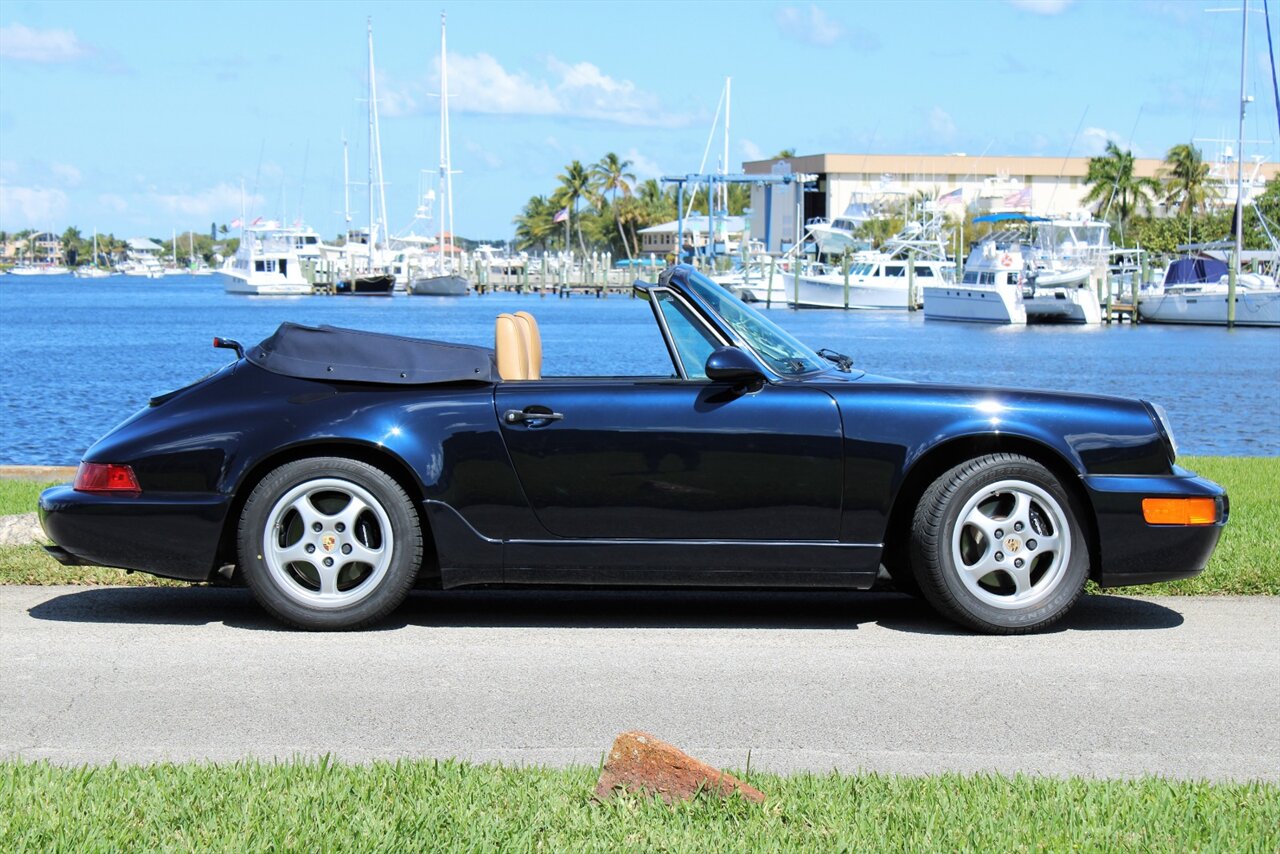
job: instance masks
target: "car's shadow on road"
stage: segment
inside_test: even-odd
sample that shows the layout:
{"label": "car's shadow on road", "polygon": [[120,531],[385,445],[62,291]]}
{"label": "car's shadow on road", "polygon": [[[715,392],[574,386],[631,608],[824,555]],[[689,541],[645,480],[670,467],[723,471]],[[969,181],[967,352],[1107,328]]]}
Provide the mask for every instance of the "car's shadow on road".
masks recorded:
{"label": "car's shadow on road", "polygon": [[[900,632],[943,635],[971,634],[938,617],[923,601],[895,593],[662,590],[470,590],[462,591],[416,591],[402,607],[372,630],[393,630],[407,627],[662,628],[786,629],[795,630],[854,629],[869,623]],[[243,629],[279,630],[283,627],[261,610],[247,590],[200,587],[180,588],[90,588],[57,596],[28,609],[35,619],[68,622],[174,625],[222,624]],[[1164,630],[1182,625],[1183,615],[1163,604],[1118,596],[1086,596],[1052,631]]]}

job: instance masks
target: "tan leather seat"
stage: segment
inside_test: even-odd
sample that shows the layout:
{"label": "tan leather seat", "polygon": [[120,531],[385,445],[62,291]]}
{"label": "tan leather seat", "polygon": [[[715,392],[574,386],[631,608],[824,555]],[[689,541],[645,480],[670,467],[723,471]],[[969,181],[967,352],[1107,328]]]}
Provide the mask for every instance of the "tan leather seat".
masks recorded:
{"label": "tan leather seat", "polygon": [[518,319],[524,321],[527,327],[528,379],[536,380],[541,379],[542,357],[543,359],[540,331],[536,319],[529,313],[525,311],[518,311],[514,316]]}
{"label": "tan leather seat", "polygon": [[508,313],[503,313],[497,316],[495,324],[495,356],[500,377],[503,381],[525,380],[529,379],[528,340],[527,323]]}

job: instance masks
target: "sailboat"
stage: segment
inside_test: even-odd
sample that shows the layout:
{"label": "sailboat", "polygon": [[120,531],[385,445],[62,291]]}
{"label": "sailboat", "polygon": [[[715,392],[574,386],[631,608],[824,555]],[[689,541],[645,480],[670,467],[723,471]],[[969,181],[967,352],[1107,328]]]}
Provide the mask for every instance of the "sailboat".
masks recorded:
{"label": "sailboat", "polygon": [[1163,284],[1154,293],[1140,295],[1138,310],[1142,322],[1181,324],[1280,327],[1280,287],[1274,274],[1280,266],[1280,246],[1273,237],[1270,252],[1251,252],[1254,271],[1242,272],[1244,202],[1244,131],[1247,105],[1253,98],[1246,95],[1246,81],[1249,2],[1242,3],[1239,135],[1236,156],[1236,195],[1233,222],[1234,240],[1208,244],[1190,244],[1177,249],[1191,253],[1169,265]]}
{"label": "sailboat", "polygon": [[91,265],[82,265],[76,269],[75,276],[82,278],[103,278],[112,275],[109,271],[98,266],[99,258],[98,245],[96,227],[93,236],[93,253]]}
{"label": "sailboat", "polygon": [[[375,153],[379,151],[380,142],[378,130],[372,24],[370,19],[367,24],[369,67],[369,176],[368,180],[369,228],[366,236],[367,248],[367,264],[364,272],[356,273],[354,256],[348,256],[351,265],[345,278],[337,283],[335,290],[338,295],[375,296],[391,296],[395,282],[395,277],[384,269],[379,269],[375,263],[377,251],[378,234],[374,203],[375,169]],[[379,191],[382,187],[380,153],[376,153],[377,173]],[[348,243],[352,236],[349,232]]]}
{"label": "sailboat", "polygon": [[453,208],[452,177],[448,109],[448,87],[446,41],[446,16],[442,11],[441,16],[440,168],[439,182],[443,197],[439,209],[439,234],[437,244],[437,268],[428,274],[414,276],[410,282],[410,293],[418,295],[453,296],[467,294],[468,281],[455,270],[456,256],[456,247],[453,240]]}

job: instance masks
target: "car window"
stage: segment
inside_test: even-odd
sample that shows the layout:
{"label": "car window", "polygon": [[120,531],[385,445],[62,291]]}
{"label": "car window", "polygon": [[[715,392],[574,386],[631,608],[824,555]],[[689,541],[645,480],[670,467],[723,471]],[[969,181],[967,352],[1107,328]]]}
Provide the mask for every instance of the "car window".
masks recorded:
{"label": "car window", "polygon": [[705,366],[708,357],[721,344],[692,313],[691,309],[669,291],[660,290],[655,293],[659,306],[688,379],[706,379]]}
{"label": "car window", "polygon": [[779,375],[788,376],[811,372],[829,367],[827,362],[759,312],[751,308],[720,286],[698,273],[692,273],[687,280],[689,289],[724,321]]}

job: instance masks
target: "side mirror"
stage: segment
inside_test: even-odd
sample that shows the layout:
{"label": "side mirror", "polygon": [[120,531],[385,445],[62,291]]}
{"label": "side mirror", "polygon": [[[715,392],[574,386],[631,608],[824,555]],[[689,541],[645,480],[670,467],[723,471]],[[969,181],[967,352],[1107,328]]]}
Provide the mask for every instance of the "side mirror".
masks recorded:
{"label": "side mirror", "polygon": [[712,380],[741,384],[753,384],[763,382],[766,378],[760,367],[751,356],[739,348],[726,346],[715,349],[707,359],[704,370],[707,377]]}

